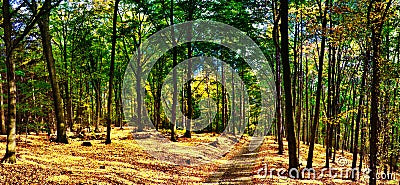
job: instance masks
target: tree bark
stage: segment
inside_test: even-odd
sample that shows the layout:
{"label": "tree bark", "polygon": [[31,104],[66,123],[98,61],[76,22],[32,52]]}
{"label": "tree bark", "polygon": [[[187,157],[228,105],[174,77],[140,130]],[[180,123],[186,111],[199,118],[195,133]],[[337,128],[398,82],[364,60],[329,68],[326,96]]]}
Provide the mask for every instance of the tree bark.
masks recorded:
{"label": "tree bark", "polygon": [[[177,140],[175,135],[176,121],[176,112],[178,100],[177,99],[178,92],[177,83],[177,72],[175,68],[175,67],[177,64],[177,49],[175,46],[172,51],[173,53],[173,87],[174,89],[172,107],[172,115],[170,127],[171,131],[171,141],[176,142]],[[174,25],[174,21],[173,17],[174,13],[173,14],[174,5],[173,0],[171,0],[170,15],[170,22],[171,26]],[[171,33],[173,45],[176,45],[175,41],[175,37],[174,28],[171,28]]]}
{"label": "tree bark", "polygon": [[380,131],[381,125],[379,118],[379,114],[378,109],[379,109],[380,91],[380,74],[381,62],[382,60],[380,54],[382,38],[382,30],[386,14],[387,14],[388,10],[391,5],[391,1],[389,1],[386,7],[386,9],[384,12],[384,5],[381,0],[377,0],[375,1],[371,1],[370,8],[372,4],[375,4],[372,20],[369,13],[367,18],[371,20],[371,25],[372,39],[371,37],[373,51],[372,60],[372,68],[373,72],[372,76],[371,93],[370,128],[370,159],[369,166],[370,164],[369,185],[375,185],[377,180],[378,152],[378,135]]}
{"label": "tree bark", "polygon": [[101,131],[99,131],[99,126],[101,118],[100,114],[101,110],[101,96],[100,87],[100,79],[99,81],[98,79],[93,82],[95,83],[94,86],[95,93],[96,109],[95,116],[96,118],[95,123],[95,127],[94,131],[97,133]]}
{"label": "tree bark", "polygon": [[7,139],[6,152],[4,156],[1,161],[2,163],[4,162],[14,164],[16,161],[16,135],[15,137],[16,131],[16,95],[15,72],[15,64],[12,59],[13,52],[12,37],[11,39],[12,31],[12,27],[10,9],[11,6],[9,0],[3,0],[3,21],[4,37],[4,41],[6,48],[6,57],[5,61],[7,69],[7,81],[8,87],[7,91],[8,99],[8,107],[7,114],[8,112],[7,121]]}
{"label": "tree bark", "polygon": [[[192,60],[191,62],[192,54],[192,43],[188,41],[187,45],[187,49],[188,53],[187,52],[188,59],[187,78],[188,81],[186,85],[187,99],[187,116],[188,118],[186,122],[186,133],[185,131],[184,137],[189,138],[191,138],[191,121],[193,118],[193,112],[194,114],[192,103],[192,92],[191,88],[192,68]],[[194,8],[193,4],[193,0],[189,0],[188,3],[188,17],[187,21],[192,21],[193,17],[193,8]],[[191,28],[192,30],[191,26],[188,31],[189,31],[187,40],[191,40],[192,35]]]}
{"label": "tree bark", "polygon": [[[313,158],[315,140],[316,136],[317,126],[319,122],[320,109],[320,105],[322,86],[322,78],[323,64],[325,51],[326,37],[326,30],[327,22],[326,15],[327,11],[325,7],[324,13],[320,12],[320,15],[323,16],[322,25],[322,34],[321,49],[320,47],[321,52],[319,56],[318,73],[318,80],[316,96],[316,101],[314,117],[311,133],[311,140],[308,153],[307,165],[306,167],[308,168],[312,168]],[[320,11],[323,11],[321,10],[322,8],[320,4],[320,6]]]}
{"label": "tree bark", "polygon": [[3,85],[2,79],[2,75],[0,72],[0,121],[1,123],[0,134],[6,134],[6,127],[5,123],[6,119],[5,121],[4,109],[3,104],[4,106],[3,95],[3,89],[2,85]]}
{"label": "tree bark", "polygon": [[282,134],[283,136],[282,119],[282,104],[281,83],[281,59],[280,55],[281,53],[279,43],[279,28],[278,23],[280,19],[280,15],[275,15],[277,14],[275,10],[275,2],[273,2],[274,23],[273,32],[273,39],[276,50],[275,53],[276,64],[275,71],[276,78],[275,76],[276,94],[277,98],[276,105],[276,122],[277,127],[276,132],[277,130],[278,150],[278,154],[282,155],[283,153],[283,141]]}
{"label": "tree bark", "polygon": [[[55,67],[55,63],[52,51],[50,31],[49,28],[49,20],[50,12],[47,12],[38,23],[40,29],[40,33],[42,38],[43,53],[47,62],[47,66],[49,73],[52,90],[55,114],[57,123],[56,122],[57,128],[57,137],[56,142],[63,143],[68,143],[66,135],[66,131],[65,122],[63,114],[63,109],[62,100]],[[51,6],[50,1],[45,1],[42,8],[50,9]]]}
{"label": "tree bark", "polygon": [[[112,103],[112,96],[113,86],[114,76],[115,60],[116,40],[116,33],[117,35],[116,27],[118,12],[118,5],[120,1],[121,0],[115,0],[115,3],[113,17],[112,43],[111,54],[110,68],[109,75],[109,82],[108,87],[109,85],[108,91],[107,110],[107,132],[105,144],[111,144],[111,122],[112,122],[111,118],[112,108],[111,109]],[[136,82],[140,84],[140,81]],[[141,106],[140,104],[137,106]]]}
{"label": "tree bark", "polygon": [[282,0],[281,3],[280,13],[281,17],[281,44],[282,58],[283,74],[285,97],[285,118],[287,130],[287,136],[289,152],[289,170],[290,174],[289,174],[291,178],[298,178],[299,174],[297,173],[298,165],[298,159],[296,155],[296,141],[294,127],[293,110],[291,88],[290,66],[289,59],[289,51],[288,18],[288,0]]}

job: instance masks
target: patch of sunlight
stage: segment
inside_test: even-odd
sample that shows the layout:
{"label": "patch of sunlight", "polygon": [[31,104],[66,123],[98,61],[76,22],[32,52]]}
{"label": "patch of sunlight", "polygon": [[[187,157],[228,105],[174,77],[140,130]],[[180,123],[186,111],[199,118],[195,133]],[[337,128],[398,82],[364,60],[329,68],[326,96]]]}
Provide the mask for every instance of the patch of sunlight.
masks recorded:
{"label": "patch of sunlight", "polygon": [[302,180],[301,183],[304,184],[314,184],[312,185],[317,184],[326,184],[322,181],[316,180]]}
{"label": "patch of sunlight", "polygon": [[119,167],[132,168],[132,169],[136,168],[135,166],[128,163],[121,162],[115,161],[97,161],[97,164],[101,165],[110,166],[115,166]]}
{"label": "patch of sunlight", "polygon": [[105,177],[107,177],[111,179],[116,179],[119,183],[124,184],[135,184],[135,183],[124,178],[122,178],[116,175],[105,175]]}
{"label": "patch of sunlight", "polygon": [[24,155],[25,158],[29,159],[33,159],[45,162],[52,163],[60,164],[62,165],[67,164],[73,162],[71,163],[77,162],[81,163],[82,161],[86,161],[88,160],[84,157],[76,156],[72,156],[64,155],[56,154],[58,155],[50,156],[42,156],[38,157],[36,156],[32,156]]}
{"label": "patch of sunlight", "polygon": [[390,180],[385,182],[387,183],[385,184],[396,184],[400,183],[400,181],[396,180]]}
{"label": "patch of sunlight", "polygon": [[332,179],[332,182],[337,183],[349,183],[349,184],[353,181],[349,180],[337,179]]}
{"label": "patch of sunlight", "polygon": [[60,175],[58,176],[52,176],[46,179],[48,182],[57,182],[57,183],[69,181],[71,179],[66,175]]}
{"label": "patch of sunlight", "polygon": [[141,169],[134,175],[139,176],[145,179],[152,179],[153,182],[162,183],[164,183],[166,179],[170,179],[171,176],[170,175],[160,171],[155,171],[147,169]]}

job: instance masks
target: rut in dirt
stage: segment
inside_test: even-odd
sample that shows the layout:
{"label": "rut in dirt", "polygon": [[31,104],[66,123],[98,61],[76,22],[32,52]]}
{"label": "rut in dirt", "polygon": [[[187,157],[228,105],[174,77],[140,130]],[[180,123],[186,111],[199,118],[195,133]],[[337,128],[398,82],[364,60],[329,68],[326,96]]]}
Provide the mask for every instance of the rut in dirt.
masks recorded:
{"label": "rut in dirt", "polygon": [[[253,174],[254,168],[258,154],[259,148],[253,151],[249,151],[250,142],[248,141],[241,147],[240,152],[231,159],[230,159],[228,163],[220,165],[218,171],[211,175],[204,184],[253,184]],[[254,142],[257,143],[259,142]]]}

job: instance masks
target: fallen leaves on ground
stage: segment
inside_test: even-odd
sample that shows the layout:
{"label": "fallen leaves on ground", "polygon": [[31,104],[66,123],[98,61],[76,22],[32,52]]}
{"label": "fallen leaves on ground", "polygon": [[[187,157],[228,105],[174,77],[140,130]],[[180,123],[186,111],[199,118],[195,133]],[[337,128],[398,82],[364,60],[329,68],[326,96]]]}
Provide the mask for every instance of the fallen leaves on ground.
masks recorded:
{"label": "fallen leaves on ground", "polygon": [[[180,166],[157,160],[142,149],[132,138],[130,129],[112,129],[112,141],[111,145],[105,145],[102,140],[90,140],[92,147],[81,146],[82,142],[79,138],[69,140],[71,144],[60,144],[48,141],[47,136],[41,136],[30,135],[26,138],[18,135],[17,152],[17,163],[13,165],[7,164],[1,164],[0,171],[0,182],[7,184],[200,184],[205,181],[214,173],[218,171],[218,166],[225,163],[237,155],[244,143],[249,141],[249,137],[244,137],[234,146],[232,150],[219,160],[197,166]],[[277,155],[277,144],[272,137],[266,137],[257,157],[257,165],[253,167],[254,171],[253,180],[254,184],[285,184],[289,183],[296,184],[352,184],[365,183],[365,178],[358,182],[342,179],[332,179],[328,178],[303,180],[278,178],[276,174],[271,178],[258,176],[256,172],[266,164],[276,169],[288,167],[287,143],[285,141],[285,155]],[[179,138],[179,142],[190,144],[202,142],[215,141],[215,135],[209,134],[202,135],[194,135],[193,139]],[[325,160],[324,148],[320,145],[316,145],[314,160],[314,165],[317,170],[321,169]],[[301,145],[301,155],[300,161],[304,168],[308,149],[307,145]],[[3,141],[0,145],[0,155],[4,156],[6,145]],[[346,158],[351,161],[351,153],[344,152]],[[385,183],[394,183],[395,181],[385,181]]]}

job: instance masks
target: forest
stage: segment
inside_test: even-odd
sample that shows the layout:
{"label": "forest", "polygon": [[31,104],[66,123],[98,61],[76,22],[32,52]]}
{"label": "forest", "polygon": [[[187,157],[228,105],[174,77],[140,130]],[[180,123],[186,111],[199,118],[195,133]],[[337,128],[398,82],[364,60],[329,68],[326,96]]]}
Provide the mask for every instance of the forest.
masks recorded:
{"label": "forest", "polygon": [[0,184],[294,184],[400,184],[400,78],[398,68],[400,64],[400,1],[396,0],[235,0],[3,0],[1,4],[0,79]]}

